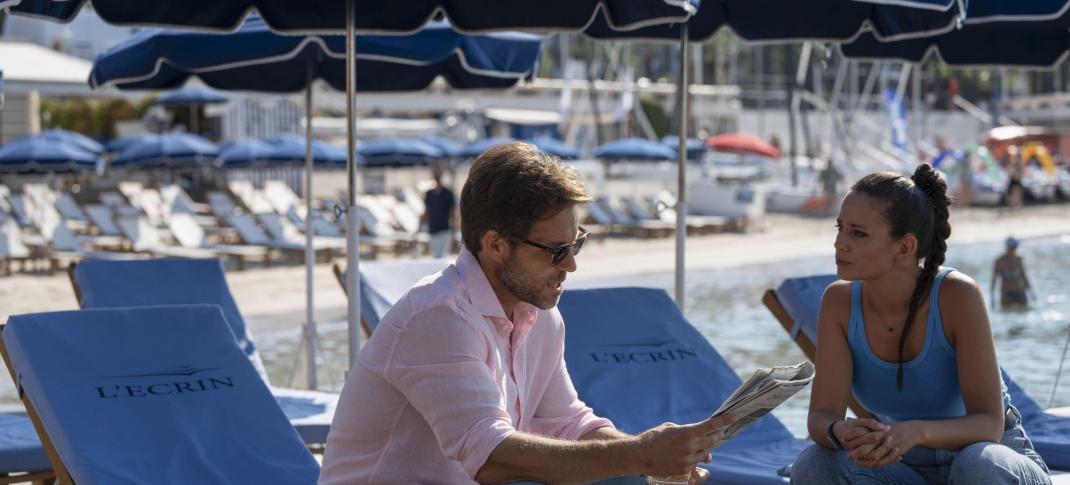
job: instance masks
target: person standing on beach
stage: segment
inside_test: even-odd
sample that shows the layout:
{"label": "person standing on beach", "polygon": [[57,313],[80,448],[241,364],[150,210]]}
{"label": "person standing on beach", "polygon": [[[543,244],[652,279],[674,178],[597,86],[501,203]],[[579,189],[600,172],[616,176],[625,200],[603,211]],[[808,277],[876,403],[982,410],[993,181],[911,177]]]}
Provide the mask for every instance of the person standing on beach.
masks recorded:
{"label": "person standing on beach", "polygon": [[453,229],[456,218],[456,203],[454,193],[442,184],[442,168],[435,166],[432,171],[432,176],[435,184],[433,188],[425,193],[425,211],[421,218],[421,227],[426,223],[430,238],[429,244],[431,253],[434,258],[442,258],[453,241]]}
{"label": "person standing on beach", "polygon": [[633,437],[621,432],[578,399],[563,358],[564,324],[556,307],[568,274],[577,270],[577,257],[589,233],[578,225],[580,205],[591,200],[577,171],[529,144],[516,142],[493,147],[475,160],[461,194],[460,206],[463,249],[452,264],[414,286],[390,309],[360,352],[342,390],[327,442],[319,484],[503,483],[525,479],[548,483],[583,483],[622,475],[687,476],[691,484],[703,481],[709,473],[696,465],[710,460],[709,451],[723,439],[723,428],[737,419],[729,415],[691,424],[664,424]]}
{"label": "person standing on beach", "polygon": [[825,167],[819,172],[818,177],[821,184],[826,205],[830,212],[834,209],[838,199],[838,189],[839,185],[843,180],[843,174],[836,168],[833,160],[829,159]]}
{"label": "person standing on beach", "polygon": [[[873,173],[857,182],[841,204],[834,246],[838,278],[825,291],[820,308],[816,365],[808,419],[809,433],[816,443],[800,453],[791,470],[792,484],[894,483],[899,484],[1051,484],[1048,468],[1022,429],[1020,412],[1012,405],[1001,376],[982,291],[971,277],[943,266],[950,230],[946,181],[930,166],[923,163],[910,178],[892,172]],[[845,412],[852,393],[859,403],[880,419],[845,419]]]}
{"label": "person standing on beach", "polygon": [[1027,276],[1023,259],[1017,252],[1019,241],[1012,236],[1005,240],[1005,252],[996,259],[993,266],[993,278],[990,286],[991,302],[995,302],[995,289],[998,281],[1000,285],[1000,307],[1005,309],[1011,307],[1024,307],[1028,305],[1029,296],[1033,292]]}

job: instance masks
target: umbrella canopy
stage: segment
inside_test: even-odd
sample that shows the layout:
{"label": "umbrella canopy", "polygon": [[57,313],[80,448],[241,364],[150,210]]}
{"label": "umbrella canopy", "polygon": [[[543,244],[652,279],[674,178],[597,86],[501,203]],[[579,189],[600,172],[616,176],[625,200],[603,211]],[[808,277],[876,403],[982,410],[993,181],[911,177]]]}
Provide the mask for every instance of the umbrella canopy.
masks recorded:
{"label": "umbrella canopy", "polygon": [[534,144],[542,152],[567,160],[574,160],[579,158],[579,154],[578,150],[557,139],[546,137],[533,139],[530,143]]}
{"label": "umbrella canopy", "polygon": [[163,166],[176,167],[197,165],[214,163],[219,151],[217,146],[203,137],[186,133],[171,133],[149,138],[128,147],[111,161],[111,166],[116,167],[136,166],[141,167],[156,167]]}
{"label": "umbrella canopy", "polygon": [[141,133],[139,134],[126,136],[113,139],[109,141],[105,144],[105,152],[118,153],[131,146],[147,140],[154,139],[160,135],[149,133]]}
{"label": "umbrella canopy", "polygon": [[614,161],[652,161],[675,160],[677,156],[675,151],[657,142],[641,138],[626,138],[601,145],[594,150],[594,156],[600,159]]}
{"label": "umbrella canopy", "polygon": [[492,137],[471,143],[463,147],[458,154],[460,157],[472,159],[477,158],[490,148],[501,144],[514,142],[516,140],[510,137]]}
{"label": "umbrella canopy", "polygon": [[[273,92],[292,92],[305,89],[311,79],[322,79],[339,91],[345,89],[345,37],[341,35],[299,36],[280,35],[270,30],[260,17],[253,15],[234,33],[218,34],[168,29],[144,30],[97,57],[90,75],[90,84],[95,87],[111,85],[124,89],[160,89],[181,86],[194,76],[216,89]],[[527,34],[462,35],[443,22],[434,22],[424,29],[407,36],[357,35],[357,91],[406,91],[424,89],[439,75],[456,88],[509,87],[530,76],[541,52],[541,37]],[[198,96],[215,94],[196,87],[185,99],[205,99]]]}
{"label": "umbrella canopy", "polygon": [[706,145],[711,148],[717,151],[745,154],[751,154],[773,158],[779,158],[782,152],[777,148],[756,136],[744,133],[728,133],[726,134],[711,136],[706,139]]}
{"label": "umbrella canopy", "polygon": [[72,171],[79,170],[91,170],[95,169],[99,160],[99,155],[70,144],[60,143],[37,136],[22,139],[12,142],[0,147],[0,172],[39,173]]}
{"label": "umbrella canopy", "polygon": [[[730,28],[747,41],[776,41],[809,40],[848,41],[866,33],[884,41],[933,35],[955,29],[963,14],[965,0],[806,0],[710,0],[702,2],[696,13],[688,22],[688,36],[692,41],[706,42],[722,27]],[[590,36],[607,39],[659,39],[676,40],[680,38],[680,24],[662,24],[636,29],[616,29],[597,18],[585,32]]]}
{"label": "umbrella canopy", "polygon": [[[585,30],[594,20],[624,31],[649,25],[684,21],[696,10],[699,0],[544,0],[537,2],[522,0],[502,0],[486,2],[461,2],[442,0],[430,0],[418,2],[385,2],[378,0],[356,0],[355,30],[366,32],[414,32],[441,13],[460,30],[470,32],[513,30],[552,32]],[[92,0],[93,9],[106,22],[117,25],[188,27],[225,31],[236,28],[249,11],[255,9],[274,30],[288,33],[339,32],[345,29],[346,15],[345,2],[334,0],[308,0],[298,5],[286,0],[174,0],[150,2],[127,0]],[[14,14],[44,17],[66,22],[73,18],[88,0],[23,0],[10,8]]]}
{"label": "umbrella canopy", "polygon": [[[696,161],[700,161],[708,149],[704,141],[696,138],[689,138],[685,140],[687,157],[689,160]],[[661,138],[661,143],[674,150],[678,150],[679,139],[677,135],[668,135]]]}
{"label": "umbrella canopy", "polygon": [[195,105],[216,104],[225,103],[228,99],[221,94],[205,88],[197,86],[188,86],[176,91],[161,96],[156,100],[156,104],[168,106],[181,105]]}
{"label": "umbrella canopy", "polygon": [[461,145],[443,137],[429,136],[420,139],[436,147],[442,152],[444,157],[449,158],[457,157],[462,149]]}
{"label": "umbrella canopy", "polygon": [[273,153],[275,148],[267,142],[256,140],[244,139],[229,143],[222,147],[219,152],[219,158],[224,168],[245,168],[271,162]]}
{"label": "umbrella canopy", "polygon": [[50,129],[37,134],[22,138],[16,141],[35,139],[56,143],[60,143],[74,146],[84,151],[100,155],[104,150],[104,146],[100,143],[82,134],[76,132],[60,129]]}
{"label": "umbrella canopy", "polygon": [[358,147],[358,153],[363,157],[365,166],[373,167],[399,167],[406,166],[429,165],[436,161],[446,158],[445,154],[437,147],[425,141],[419,139],[399,138],[379,138],[362,141]]}
{"label": "umbrella canopy", "polygon": [[[292,135],[277,135],[264,141],[271,146],[273,150],[270,160],[277,162],[283,162],[304,163],[306,155],[306,140],[300,136]],[[313,163],[320,165],[342,167],[346,166],[346,152],[343,148],[318,140],[312,140],[312,157]]]}
{"label": "umbrella canopy", "polygon": [[970,0],[962,28],[921,38],[884,43],[868,34],[840,47],[842,53],[848,57],[862,59],[895,59],[919,63],[930,55],[937,55],[948,65],[968,66],[995,65],[1030,67],[1049,67],[1061,62],[1070,47],[1070,3],[1066,0]]}

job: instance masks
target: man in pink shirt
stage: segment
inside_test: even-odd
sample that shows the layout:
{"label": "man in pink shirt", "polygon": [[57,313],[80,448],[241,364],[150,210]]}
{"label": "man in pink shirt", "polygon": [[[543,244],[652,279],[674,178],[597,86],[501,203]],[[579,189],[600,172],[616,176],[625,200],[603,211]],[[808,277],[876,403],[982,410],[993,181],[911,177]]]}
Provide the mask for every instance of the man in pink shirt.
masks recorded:
{"label": "man in pink shirt", "polygon": [[735,419],[730,416],[687,425],[665,424],[633,437],[619,431],[579,400],[563,361],[564,325],[556,306],[568,273],[577,270],[575,257],[589,234],[578,226],[578,207],[590,199],[576,171],[526,143],[510,143],[489,149],[473,165],[461,194],[460,207],[464,248],[454,263],[417,284],[384,316],[347,377],[327,442],[320,484],[443,484],[492,483],[527,480],[549,483],[580,483],[624,475],[677,476],[690,474],[692,484],[704,480],[707,472],[695,466],[709,459],[709,450],[724,437],[719,430]]}

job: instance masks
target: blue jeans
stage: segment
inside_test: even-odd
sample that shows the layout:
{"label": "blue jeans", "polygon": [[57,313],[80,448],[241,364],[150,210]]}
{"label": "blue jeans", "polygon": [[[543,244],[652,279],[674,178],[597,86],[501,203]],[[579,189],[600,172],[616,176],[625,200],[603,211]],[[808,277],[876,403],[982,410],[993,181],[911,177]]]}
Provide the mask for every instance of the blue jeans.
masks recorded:
{"label": "blue jeans", "polygon": [[1007,415],[1007,425],[1000,443],[980,442],[969,445],[958,451],[930,448],[918,446],[907,451],[899,462],[876,468],[862,467],[849,458],[846,452],[832,450],[816,444],[804,450],[797,458],[791,468],[791,484],[866,484],[912,485],[947,484],[957,485],[974,484],[1023,484],[1046,485],[1051,483],[1048,469],[1042,458],[1035,451],[1020,422],[1020,414],[1011,405]]}
{"label": "blue jeans", "polygon": [[436,259],[445,257],[443,256],[448,252],[449,245],[452,241],[452,231],[447,230],[430,234],[429,248],[432,255]]}

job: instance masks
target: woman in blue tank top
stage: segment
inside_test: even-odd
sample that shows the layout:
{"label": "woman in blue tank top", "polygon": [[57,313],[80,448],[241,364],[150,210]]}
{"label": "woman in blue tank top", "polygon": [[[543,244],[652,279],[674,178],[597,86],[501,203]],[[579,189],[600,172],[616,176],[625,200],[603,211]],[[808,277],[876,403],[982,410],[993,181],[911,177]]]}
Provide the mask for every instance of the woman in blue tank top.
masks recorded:
{"label": "woman in blue tank top", "polygon": [[[816,443],[801,454],[790,471],[793,484],[1050,484],[1048,469],[1021,428],[1019,412],[1011,405],[1002,384],[983,294],[974,280],[943,265],[949,233],[947,184],[929,165],[920,165],[911,178],[888,172],[869,174],[854,185],[840,207],[835,244],[838,281],[827,287],[820,309],[816,366],[808,423],[809,433]],[[846,407],[852,394],[879,419],[845,419]]]}

